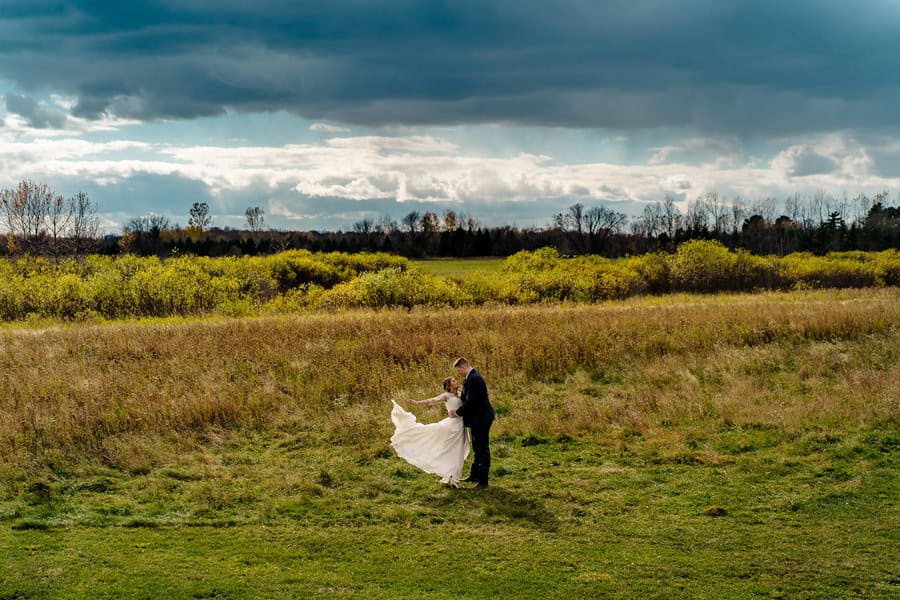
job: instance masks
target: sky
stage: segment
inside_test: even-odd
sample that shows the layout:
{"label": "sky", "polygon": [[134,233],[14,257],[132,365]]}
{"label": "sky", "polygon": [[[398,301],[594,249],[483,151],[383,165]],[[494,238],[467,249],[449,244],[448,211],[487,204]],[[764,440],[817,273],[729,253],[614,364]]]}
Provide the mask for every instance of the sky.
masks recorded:
{"label": "sky", "polygon": [[51,0],[0,0],[0,189],[26,178],[48,183],[61,195],[84,191],[98,204],[106,228],[112,232],[132,217],[153,212],[185,225],[192,202],[208,202],[216,226],[242,227],[246,207],[261,206],[268,226],[284,229],[348,230],[360,219],[448,209],[473,215],[485,225],[545,226],[570,204],[601,205],[632,215],[669,194],[682,204],[711,192],[744,202],[824,191],[835,196],[886,191],[898,199],[900,171],[900,0],[553,0],[328,0],[203,0],[58,2]]}

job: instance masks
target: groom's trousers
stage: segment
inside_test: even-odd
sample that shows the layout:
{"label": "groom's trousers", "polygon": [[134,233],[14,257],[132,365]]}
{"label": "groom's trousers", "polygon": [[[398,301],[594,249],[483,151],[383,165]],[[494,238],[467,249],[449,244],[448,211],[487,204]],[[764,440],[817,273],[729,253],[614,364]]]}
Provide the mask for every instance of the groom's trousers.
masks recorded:
{"label": "groom's trousers", "polygon": [[474,426],[470,428],[472,439],[472,443],[474,458],[470,472],[470,479],[475,480],[482,484],[488,485],[489,472],[491,461],[489,445],[489,431],[493,421],[483,425]]}

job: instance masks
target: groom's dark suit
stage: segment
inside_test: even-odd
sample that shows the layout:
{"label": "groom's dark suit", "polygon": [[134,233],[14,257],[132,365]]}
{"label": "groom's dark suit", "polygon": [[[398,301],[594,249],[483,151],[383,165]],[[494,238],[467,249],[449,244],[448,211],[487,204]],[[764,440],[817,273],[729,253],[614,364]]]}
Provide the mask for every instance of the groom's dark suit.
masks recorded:
{"label": "groom's dark suit", "polygon": [[471,428],[474,457],[469,478],[476,481],[487,486],[491,460],[489,446],[489,431],[495,417],[495,412],[489,400],[486,383],[478,371],[471,369],[467,375],[461,397],[462,405],[456,409],[456,414],[462,417],[465,426]]}

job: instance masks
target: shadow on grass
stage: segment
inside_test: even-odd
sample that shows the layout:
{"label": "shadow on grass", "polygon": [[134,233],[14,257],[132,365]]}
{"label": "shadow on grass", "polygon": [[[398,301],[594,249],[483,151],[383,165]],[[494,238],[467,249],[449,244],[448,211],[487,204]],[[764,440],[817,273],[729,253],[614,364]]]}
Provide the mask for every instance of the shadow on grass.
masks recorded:
{"label": "shadow on grass", "polygon": [[556,532],[559,527],[559,519],[538,500],[513,491],[497,487],[490,487],[483,490],[477,490],[470,488],[464,488],[456,490],[448,490],[444,496],[435,500],[442,505],[463,508],[470,510],[481,509],[488,520],[507,520],[527,523],[547,532]]}

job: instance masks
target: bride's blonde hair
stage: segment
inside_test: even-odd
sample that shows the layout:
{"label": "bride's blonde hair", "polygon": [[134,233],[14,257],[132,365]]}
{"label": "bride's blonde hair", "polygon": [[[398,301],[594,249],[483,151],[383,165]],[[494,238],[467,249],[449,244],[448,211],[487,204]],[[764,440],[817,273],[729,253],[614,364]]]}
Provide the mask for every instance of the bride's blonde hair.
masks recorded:
{"label": "bride's blonde hair", "polygon": [[452,375],[451,377],[446,377],[443,381],[442,386],[443,384],[443,389],[447,392],[451,392],[451,383],[453,379]]}

